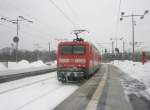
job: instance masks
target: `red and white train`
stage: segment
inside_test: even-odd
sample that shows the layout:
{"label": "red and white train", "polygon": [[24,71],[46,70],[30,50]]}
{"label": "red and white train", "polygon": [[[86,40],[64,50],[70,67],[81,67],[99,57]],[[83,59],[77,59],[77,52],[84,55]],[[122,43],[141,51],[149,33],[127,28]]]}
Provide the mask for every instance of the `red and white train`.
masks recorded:
{"label": "red and white train", "polygon": [[60,42],[58,46],[57,55],[57,79],[62,82],[79,81],[81,81],[81,79],[86,79],[93,74],[94,74],[95,71],[99,69],[101,62],[101,56],[98,50],[95,46],[88,42],[82,40],[80,41],[76,41],[64,42]]}

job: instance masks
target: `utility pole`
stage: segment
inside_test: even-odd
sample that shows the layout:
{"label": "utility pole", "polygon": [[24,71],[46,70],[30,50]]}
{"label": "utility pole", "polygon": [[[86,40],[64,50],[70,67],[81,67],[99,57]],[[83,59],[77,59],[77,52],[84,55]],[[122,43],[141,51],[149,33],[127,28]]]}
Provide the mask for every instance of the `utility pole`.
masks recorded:
{"label": "utility pole", "polygon": [[1,20],[2,20],[13,23],[14,24],[17,26],[17,31],[16,35],[13,39],[13,40],[16,44],[16,50],[15,52],[16,56],[15,54],[16,58],[15,58],[17,63],[18,59],[18,50],[19,36],[19,23],[20,21],[24,21],[28,22],[33,23],[33,21],[27,19],[22,16],[18,16],[17,19],[11,20],[13,19],[8,19],[4,17],[1,18]]}
{"label": "utility pole", "polygon": [[50,40],[49,43],[49,55],[51,58],[50,49]]}
{"label": "utility pole", "polygon": [[123,40],[123,55],[125,51],[125,42]]}
{"label": "utility pole", "polygon": [[124,60],[125,56],[125,41],[123,41],[123,46],[122,50],[123,48],[122,57]]}
{"label": "utility pole", "polygon": [[134,28],[135,24],[134,17],[140,17],[140,19],[143,19],[145,15],[150,11],[146,10],[145,10],[144,14],[140,15],[133,14],[133,13],[130,15],[123,15],[126,13],[122,12],[121,15],[120,21],[121,20],[122,21],[124,17],[131,17],[132,19],[132,59],[134,62],[135,58],[135,43],[134,32]]}
{"label": "utility pole", "polygon": [[135,58],[135,45],[134,32],[134,25],[135,27],[134,19],[134,15],[133,14],[131,15],[132,19],[132,41],[133,45],[132,45],[133,57],[132,55],[133,62],[135,60],[134,56]]}
{"label": "utility pole", "polygon": [[50,52],[50,41],[49,43],[49,54]]}
{"label": "utility pole", "polygon": [[112,54],[114,54],[114,41],[112,41]]}

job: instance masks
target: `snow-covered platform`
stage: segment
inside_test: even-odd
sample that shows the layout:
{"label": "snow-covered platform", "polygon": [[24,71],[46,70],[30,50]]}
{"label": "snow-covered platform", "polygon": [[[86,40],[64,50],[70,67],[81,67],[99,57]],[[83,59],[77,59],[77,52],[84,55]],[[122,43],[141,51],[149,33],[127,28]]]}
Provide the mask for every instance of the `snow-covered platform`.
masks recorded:
{"label": "snow-covered platform", "polygon": [[85,110],[105,110],[132,110],[132,107],[127,97],[124,93],[124,91],[120,81],[120,73],[119,69],[112,65],[107,64],[103,64],[100,70],[89,80],[84,84],[75,92],[68,98],[58,106],[54,109],[57,110]]}
{"label": "snow-covered platform", "polygon": [[120,77],[120,70],[114,66],[112,65],[108,65],[108,79],[105,89],[106,93],[105,91],[103,94],[106,98],[104,99],[105,101],[105,105],[102,105],[103,100],[101,98],[98,108],[99,109],[101,108],[102,110],[102,106],[106,109],[104,110],[133,110],[132,108],[132,104],[131,106],[130,101],[124,92],[123,88],[121,84]]}

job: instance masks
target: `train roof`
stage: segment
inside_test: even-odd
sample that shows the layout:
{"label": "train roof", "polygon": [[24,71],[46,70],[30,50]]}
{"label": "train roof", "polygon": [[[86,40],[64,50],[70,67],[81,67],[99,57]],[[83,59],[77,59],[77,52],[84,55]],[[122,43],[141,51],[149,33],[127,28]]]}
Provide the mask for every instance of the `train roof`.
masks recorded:
{"label": "train roof", "polygon": [[59,45],[64,45],[67,44],[65,45],[78,44],[92,44],[90,42],[84,41],[66,41],[64,42],[60,42]]}
{"label": "train roof", "polygon": [[92,42],[85,41],[63,41],[65,42],[61,42],[57,45],[71,45],[84,44],[88,44],[92,46],[97,50],[99,50],[95,47],[96,46],[91,43]]}

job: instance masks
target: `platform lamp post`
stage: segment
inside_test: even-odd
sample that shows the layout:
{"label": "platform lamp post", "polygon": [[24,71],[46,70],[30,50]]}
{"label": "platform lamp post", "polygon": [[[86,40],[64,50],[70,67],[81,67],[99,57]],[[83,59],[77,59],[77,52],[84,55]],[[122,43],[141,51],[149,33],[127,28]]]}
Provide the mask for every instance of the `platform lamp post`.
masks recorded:
{"label": "platform lamp post", "polygon": [[16,43],[16,49],[15,54],[16,58],[15,58],[17,63],[18,59],[18,50],[19,36],[19,22],[21,21],[25,21],[31,23],[32,23],[34,22],[30,20],[25,18],[22,16],[18,16],[17,19],[12,19],[14,20],[2,17],[1,20],[2,20],[13,23],[14,24],[18,27],[15,29],[17,29],[16,33],[17,32],[15,37],[13,38],[13,42]]}
{"label": "platform lamp post", "polygon": [[123,12],[121,12],[121,16],[120,21],[122,21],[124,17],[131,17],[132,19],[132,59],[134,62],[135,58],[135,45],[134,32],[135,21],[134,18],[136,17],[140,17],[140,19],[144,19],[144,16],[150,11],[146,10],[145,10],[144,14],[140,15],[134,14],[133,13],[130,15],[125,15],[125,13]]}

